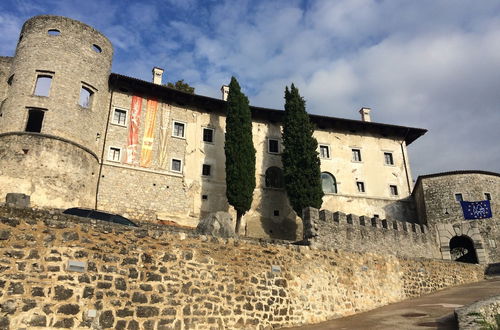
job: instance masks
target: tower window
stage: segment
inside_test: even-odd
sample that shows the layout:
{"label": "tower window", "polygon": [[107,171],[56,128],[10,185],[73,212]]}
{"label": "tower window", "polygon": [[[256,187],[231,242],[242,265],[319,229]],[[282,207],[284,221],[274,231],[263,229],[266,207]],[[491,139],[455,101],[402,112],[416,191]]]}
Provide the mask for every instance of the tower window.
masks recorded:
{"label": "tower window", "polygon": [[53,36],[57,36],[61,34],[61,32],[57,29],[49,29],[48,32],[49,35]]}
{"label": "tower window", "polygon": [[93,51],[95,51],[97,53],[101,53],[102,51],[101,47],[95,44],[93,44],[92,47]]}
{"label": "tower window", "polygon": [[49,95],[52,80],[52,76],[48,75],[38,75],[36,81],[34,93],[34,95],[48,97]]}
{"label": "tower window", "polygon": [[491,199],[491,194],[489,193],[484,193],[485,199],[486,200],[491,200],[492,198]]}
{"label": "tower window", "polygon": [[91,89],[85,86],[82,86],[80,92],[79,105],[85,108],[91,108],[92,104],[93,97],[94,93]]}
{"label": "tower window", "polygon": [[337,193],[337,185],[335,177],[330,173],[326,172],[322,172],[321,174],[322,188],[323,192],[326,193]]}
{"label": "tower window", "polygon": [[28,118],[25,131],[30,132],[36,132],[40,133],[41,131],[43,121],[44,117],[44,110],[31,108],[32,109],[28,109]]}
{"label": "tower window", "polygon": [[461,193],[457,193],[456,195],[455,193],[455,200],[461,202],[459,201],[463,201],[463,195]]}
{"label": "tower window", "polygon": [[281,168],[272,166],[268,168],[265,173],[265,186],[271,188],[283,188],[284,186],[284,181],[283,172]]}

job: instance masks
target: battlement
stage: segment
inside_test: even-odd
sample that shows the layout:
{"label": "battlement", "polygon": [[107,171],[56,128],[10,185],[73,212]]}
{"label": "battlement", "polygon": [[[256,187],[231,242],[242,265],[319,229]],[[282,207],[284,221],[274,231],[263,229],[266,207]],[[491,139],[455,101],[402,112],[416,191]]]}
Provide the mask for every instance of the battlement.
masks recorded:
{"label": "battlement", "polygon": [[304,233],[304,242],[314,247],[325,249],[344,249],[361,252],[371,252],[381,254],[389,254],[407,257],[439,258],[439,252],[432,242],[432,238],[427,226],[404,221],[389,219],[380,219],[375,217],[361,216],[326,210],[320,210],[310,207],[303,210]]}

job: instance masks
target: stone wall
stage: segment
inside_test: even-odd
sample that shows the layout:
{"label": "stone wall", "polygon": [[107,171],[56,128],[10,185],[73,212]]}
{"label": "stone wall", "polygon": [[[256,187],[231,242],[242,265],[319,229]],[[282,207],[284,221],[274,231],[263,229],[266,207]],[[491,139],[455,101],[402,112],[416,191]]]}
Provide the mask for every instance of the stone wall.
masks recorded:
{"label": "stone wall", "polygon": [[[500,174],[496,173],[479,171],[457,171],[423,176],[418,178],[413,194],[421,224],[427,224],[431,233],[438,238],[444,258],[449,258],[446,248],[449,244],[449,240],[456,236],[465,235],[474,240],[476,250],[482,250],[481,254],[485,254],[484,260],[489,263],[500,262],[500,205],[499,201],[500,195]],[[464,201],[480,201],[486,199],[485,193],[489,193],[491,197],[490,203],[492,212],[492,218],[472,220],[465,220],[460,203],[455,199],[455,194],[461,194]],[[474,228],[475,237],[473,238],[466,234],[469,228]],[[440,235],[448,232],[452,234]]]}
{"label": "stone wall", "polygon": [[494,296],[457,309],[454,311],[458,322],[458,328],[462,330],[480,329],[490,329],[483,323],[485,322],[492,326],[499,326],[497,319],[500,317],[500,296]]}
{"label": "stone wall", "polygon": [[320,210],[313,208],[307,208],[303,210],[304,228],[304,243],[316,247],[326,249],[346,249],[352,251],[386,254],[409,257],[441,258],[436,243],[426,227],[418,224],[396,220],[373,218],[338,212],[333,213],[327,210]]}
{"label": "stone wall", "polygon": [[21,210],[0,206],[0,327],[6,329],[49,327],[107,329],[211,329],[232,328],[267,329],[318,322],[363,311],[451,286],[481,280],[483,276],[482,266],[434,260],[405,258],[371,253],[356,253],[339,250],[323,251],[307,247],[246,240],[222,239],[195,235],[185,232],[174,232],[150,225],[145,225],[136,229],[68,216],[52,211]]}
{"label": "stone wall", "polygon": [[48,207],[67,208],[76,206],[91,207],[95,205],[96,182],[99,168],[97,157],[88,150],[78,145],[57,137],[34,133],[17,132],[0,134],[0,200],[4,201],[7,193],[23,193],[30,196],[32,205],[39,207]]}

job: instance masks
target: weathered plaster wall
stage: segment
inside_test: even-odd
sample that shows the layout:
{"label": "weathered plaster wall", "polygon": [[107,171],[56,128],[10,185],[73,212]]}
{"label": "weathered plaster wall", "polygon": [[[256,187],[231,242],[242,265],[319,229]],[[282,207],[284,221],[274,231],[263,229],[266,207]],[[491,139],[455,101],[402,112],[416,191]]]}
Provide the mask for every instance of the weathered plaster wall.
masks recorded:
{"label": "weathered plaster wall", "polygon": [[[98,223],[46,211],[17,210],[1,206],[0,211],[0,302],[1,309],[0,324],[4,329],[34,328],[38,327],[144,329],[209,329],[234,328],[261,329],[311,323],[351,314],[451,286],[480,280],[484,276],[481,266],[434,260],[398,258],[384,254],[346,252],[342,250],[324,251],[296,246],[244,240],[225,240],[182,233],[172,233],[153,226],[136,229],[115,225]],[[83,273],[69,271],[67,265],[70,260],[85,262],[87,267]]]}
{"label": "weathered plaster wall", "polygon": [[319,210],[312,208],[307,208],[303,210],[304,228],[304,243],[323,249],[345,249],[351,251],[394,255],[400,257],[411,257],[442,258],[433,236],[429,232],[427,226],[421,226],[417,224],[408,222],[367,217],[337,212],[333,213],[327,210]]}
{"label": "weathered plaster wall", "polygon": [[[129,122],[124,125],[113,123],[114,108],[130,111],[133,91],[115,91],[113,95],[110,119],[106,140],[104,161],[106,165],[99,192],[99,206],[103,208],[144,220],[172,220],[184,225],[196,226],[197,222],[209,213],[221,210],[233,212],[227,203],[225,195],[225,169],[224,140],[225,122],[224,109],[217,113],[159,101],[154,134],[152,164],[147,169],[135,164],[127,164],[125,159]],[[314,134],[321,144],[327,144],[330,149],[330,157],[321,161],[321,169],[332,174],[337,178],[338,193],[325,195],[324,206],[347,213],[376,215],[393,219],[415,220],[415,214],[407,186],[406,171],[402,152],[406,152],[406,146],[395,138],[347,132],[333,132],[325,130],[317,130]],[[301,222],[289,205],[285,190],[265,186],[265,171],[272,166],[281,167],[281,126],[276,122],[253,121],[253,138],[256,151],[256,187],[251,208],[244,217],[242,227],[246,234],[252,237],[268,237],[293,240],[302,237]],[[146,116],[146,99],[143,99],[140,121],[138,156],[142,146]],[[174,121],[185,122],[185,138],[173,137],[172,130]],[[122,148],[121,162],[113,162],[106,156],[110,147]],[[181,159],[183,163],[183,174],[174,173],[170,169],[171,158]],[[268,153],[268,138],[280,139],[280,153]],[[203,130],[206,126],[214,130],[214,143],[203,142]],[[352,162],[352,147],[361,149],[363,162]],[[383,152],[392,152],[395,165],[385,165]],[[202,175],[202,164],[211,165],[211,176]],[[364,181],[366,193],[357,192],[356,181]],[[399,196],[391,196],[389,188],[390,184],[398,186]],[[160,158],[162,137],[166,140],[165,159]],[[119,179],[127,177],[130,172],[130,180]],[[162,183],[153,187],[152,182]]]}
{"label": "weathered plaster wall", "polygon": [[23,193],[31,196],[32,206],[66,208],[76,206],[91,207],[95,206],[95,194],[98,171],[98,164],[97,157],[80,146],[62,140],[56,137],[21,132],[19,133],[8,133],[0,134],[0,200],[5,200],[6,193]]}
{"label": "weathered plaster wall", "polygon": [[[8,82],[11,66],[13,58],[12,57],[8,57],[0,56],[0,106],[2,102],[5,98],[7,94],[8,86],[9,88]],[[1,116],[0,118],[0,122],[2,120]],[[1,113],[1,106],[0,109],[0,115]]]}

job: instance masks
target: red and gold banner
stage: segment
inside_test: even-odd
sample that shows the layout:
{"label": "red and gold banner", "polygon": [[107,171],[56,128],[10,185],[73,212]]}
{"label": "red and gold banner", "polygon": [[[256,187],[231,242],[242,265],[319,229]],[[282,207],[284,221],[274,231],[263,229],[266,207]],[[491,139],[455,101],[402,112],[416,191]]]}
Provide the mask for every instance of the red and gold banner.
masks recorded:
{"label": "red and gold banner", "polygon": [[156,100],[151,100],[147,99],[147,110],[145,122],[145,127],[142,144],[141,153],[140,166],[145,167],[150,167],[152,159],[152,151],[154,139],[154,132],[156,120],[157,107],[158,103]]}
{"label": "red and gold banner", "polygon": [[138,136],[140,125],[140,120],[142,108],[142,98],[138,96],[133,96],[132,98],[129,122],[129,132],[128,137],[126,162],[129,164],[133,164],[137,163],[137,154]]}

